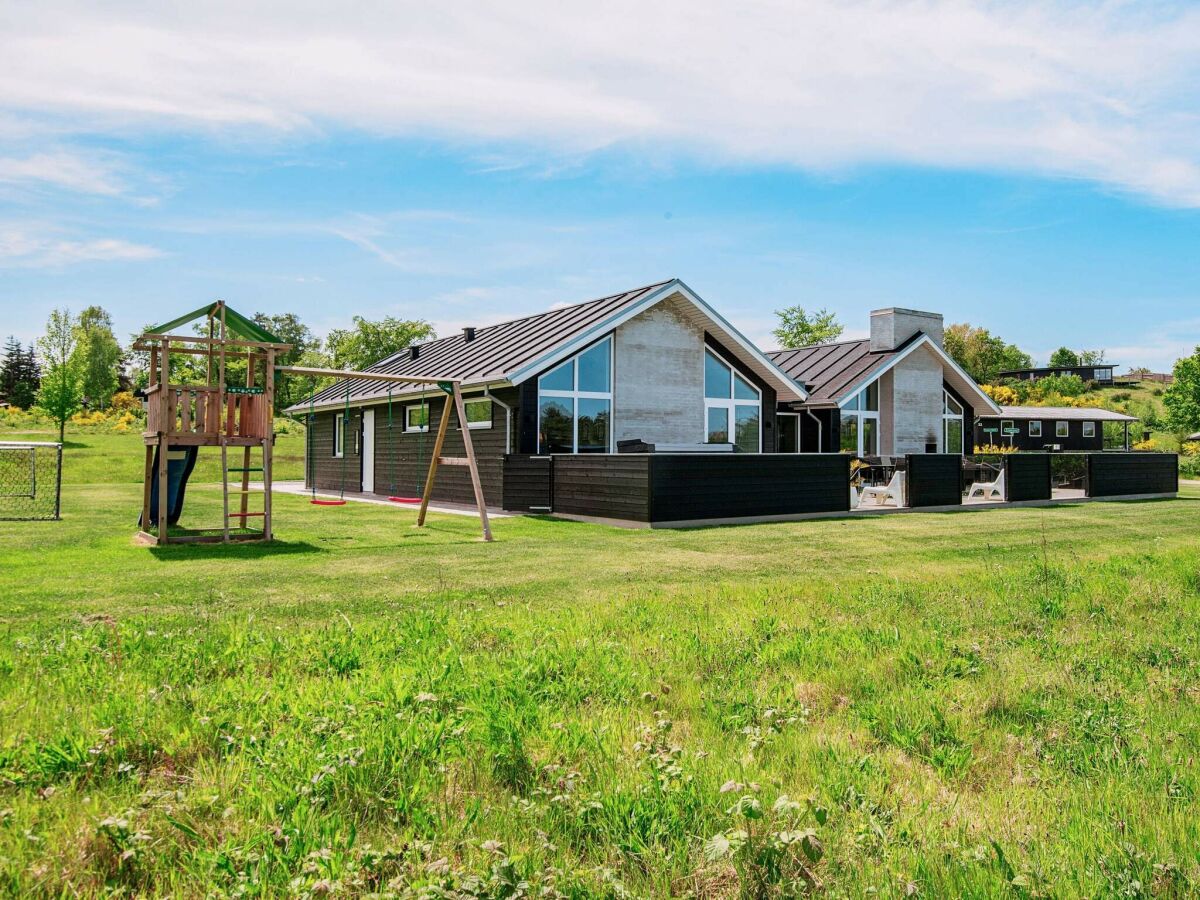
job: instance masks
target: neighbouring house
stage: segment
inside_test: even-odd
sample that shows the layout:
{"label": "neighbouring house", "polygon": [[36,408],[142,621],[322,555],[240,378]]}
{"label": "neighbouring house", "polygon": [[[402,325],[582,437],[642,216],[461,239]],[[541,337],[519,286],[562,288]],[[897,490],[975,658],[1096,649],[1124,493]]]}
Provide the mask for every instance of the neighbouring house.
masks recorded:
{"label": "neighbouring house", "polygon": [[975,428],[975,441],[977,445],[1009,445],[1021,450],[1102,451],[1105,447],[1104,423],[1117,423],[1123,426],[1121,448],[1129,449],[1129,424],[1139,421],[1134,417],[1101,408],[1003,406],[999,415],[980,415]]}
{"label": "neighbouring house", "polygon": [[849,452],[864,456],[888,456],[915,453],[972,453],[974,436],[973,422],[978,415],[1001,412],[999,408],[943,349],[943,319],[940,314],[900,308],[886,308],[870,313],[870,338],[770,352],[768,356],[809,393],[803,402],[780,405],[780,451]]}
{"label": "neighbouring house", "polygon": [[[803,401],[808,393],[681,280],[675,279],[489,326],[463,329],[462,333],[411,347],[370,367],[370,371],[401,375],[461,378],[486,501],[499,505],[502,495],[503,459],[506,454],[612,454],[626,441],[662,450],[727,450],[748,453],[775,452],[778,442],[777,410]],[[316,412],[310,440],[309,477],[319,488],[410,495],[419,494],[442,409],[438,389],[386,385],[370,381],[341,381],[290,410]],[[442,469],[436,499],[471,502],[471,491],[466,470]],[[445,455],[462,455],[461,435],[452,424]]]}
{"label": "neighbouring house", "polygon": [[1091,382],[1101,386],[1110,386],[1114,384],[1114,371],[1116,363],[1100,363],[1091,365],[1043,367],[1026,368],[1001,371],[997,376],[1001,381],[1006,379],[1036,381],[1048,377],[1057,376],[1074,375],[1087,382]]}

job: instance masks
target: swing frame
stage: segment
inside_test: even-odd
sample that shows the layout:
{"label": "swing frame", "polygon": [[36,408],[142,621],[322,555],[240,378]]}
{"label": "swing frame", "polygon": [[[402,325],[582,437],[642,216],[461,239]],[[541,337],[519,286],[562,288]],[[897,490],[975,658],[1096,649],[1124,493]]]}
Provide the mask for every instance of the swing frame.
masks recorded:
{"label": "swing frame", "polygon": [[[295,366],[274,366],[277,372],[352,380],[371,380],[389,383],[437,385],[446,395],[425,481],[417,522],[417,527],[423,527],[439,467],[444,465],[468,467],[484,540],[491,542],[493,538],[472,440],[467,421],[460,379],[414,376]],[[445,457],[442,453],[452,408],[458,420],[462,434],[465,453],[465,457]]]}

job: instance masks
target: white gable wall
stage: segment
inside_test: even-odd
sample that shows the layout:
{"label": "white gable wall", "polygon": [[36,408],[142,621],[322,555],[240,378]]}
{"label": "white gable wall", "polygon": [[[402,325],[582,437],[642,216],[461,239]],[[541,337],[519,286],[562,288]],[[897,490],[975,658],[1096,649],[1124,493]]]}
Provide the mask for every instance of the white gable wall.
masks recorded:
{"label": "white gable wall", "polygon": [[704,409],[703,386],[704,335],[702,330],[683,314],[679,299],[668,299],[618,326],[614,335],[614,412],[615,440],[640,439],[650,443],[702,443],[704,439]]}
{"label": "white gable wall", "polygon": [[[926,347],[920,347],[891,368],[891,428],[883,427],[881,431],[890,431],[892,440],[891,454],[925,453],[927,443],[940,443],[943,405],[943,363]],[[885,404],[881,393],[881,408]]]}

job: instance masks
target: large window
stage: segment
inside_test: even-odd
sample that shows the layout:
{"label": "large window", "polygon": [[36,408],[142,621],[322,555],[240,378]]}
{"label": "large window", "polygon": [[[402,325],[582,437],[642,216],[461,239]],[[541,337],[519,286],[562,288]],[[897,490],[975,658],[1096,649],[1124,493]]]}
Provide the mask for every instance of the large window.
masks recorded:
{"label": "large window", "polygon": [[842,452],[851,453],[861,456],[879,455],[879,389],[877,381],[871,383],[842,404],[840,410],[841,425],[840,432],[840,448]]}
{"label": "large window", "polygon": [[540,453],[605,453],[611,450],[612,370],[612,338],[606,338],[539,378],[539,430],[538,449]]}
{"label": "large window", "polygon": [[706,349],[704,359],[705,443],[733,443],[738,450],[744,452],[761,452],[761,392],[713,352]]}
{"label": "large window", "polygon": [[961,454],[964,450],[963,436],[964,432],[964,412],[963,407],[949,392],[943,390],[943,452]]}

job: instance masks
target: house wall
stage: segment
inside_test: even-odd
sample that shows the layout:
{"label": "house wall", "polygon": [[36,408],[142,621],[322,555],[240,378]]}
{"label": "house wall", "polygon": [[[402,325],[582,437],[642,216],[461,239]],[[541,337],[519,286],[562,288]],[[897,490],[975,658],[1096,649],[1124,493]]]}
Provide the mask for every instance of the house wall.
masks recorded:
{"label": "house wall", "polygon": [[347,430],[344,458],[333,456],[334,426],[334,412],[317,413],[307,436],[305,476],[306,487],[311,489],[315,477],[317,490],[325,492],[358,492],[361,488],[361,439],[354,438],[361,433],[361,409],[351,409],[351,425]]}
{"label": "house wall", "polygon": [[[1104,449],[1103,422],[1095,422],[1095,435],[1091,438],[1083,437],[1083,421],[1068,421],[1068,437],[1057,437],[1055,432],[1056,418],[1042,419],[1042,435],[1038,437],[1029,437],[1029,420],[1012,420],[1018,431],[1012,442],[1019,450],[1042,450],[1046,444],[1059,444],[1064,451],[1085,452],[1098,452]],[[995,443],[1009,443],[1008,438],[1000,435],[1001,422],[1005,420],[1001,417],[982,417],[975,429],[975,444],[989,444],[988,436],[984,431],[984,427],[998,429],[992,437]]]}
{"label": "house wall", "polygon": [[[942,424],[942,401],[943,378],[942,363],[927,348],[923,347],[911,353],[890,370],[892,387],[891,416],[891,456],[926,452],[926,444],[939,443]],[[881,409],[884,404],[881,396]]]}
{"label": "house wall", "polygon": [[681,301],[669,300],[655,306],[618,327],[614,337],[614,406],[615,440],[639,439],[649,443],[701,443],[704,437],[703,362],[704,332],[684,318],[677,306]]}

